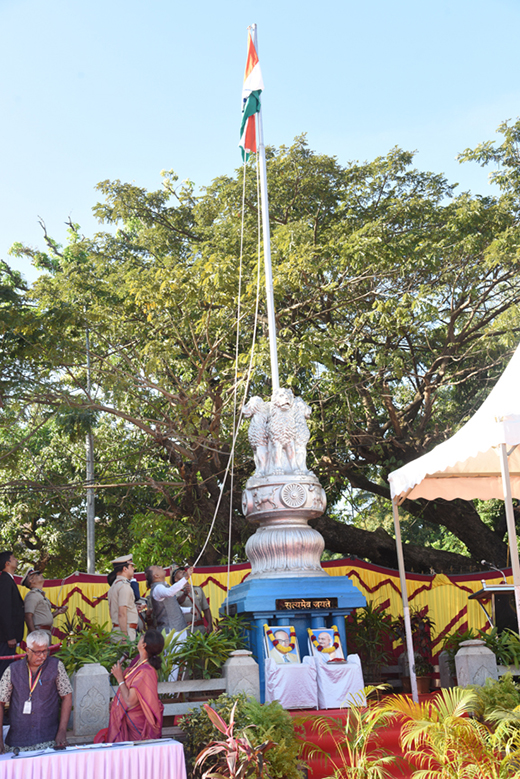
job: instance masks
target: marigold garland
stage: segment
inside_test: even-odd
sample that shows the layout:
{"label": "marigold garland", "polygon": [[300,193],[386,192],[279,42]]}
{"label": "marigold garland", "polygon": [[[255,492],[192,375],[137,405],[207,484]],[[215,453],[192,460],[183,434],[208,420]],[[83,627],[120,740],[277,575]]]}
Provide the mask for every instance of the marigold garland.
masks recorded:
{"label": "marigold garland", "polygon": [[[273,630],[266,624],[264,624],[264,628],[268,637],[276,649],[283,654],[289,653],[295,650],[296,644],[296,634],[293,626],[290,629],[290,643],[288,647],[281,645],[279,640],[274,637]],[[280,627],[275,630],[283,630],[287,632],[286,628]]]}
{"label": "marigold garland", "polygon": [[309,635],[312,643],[318,652],[323,652],[329,655],[339,649],[341,645],[340,641],[340,637],[337,626],[333,625],[332,629],[334,632],[334,638],[335,640],[332,646],[324,648],[318,642],[314,633],[312,629],[308,629]]}

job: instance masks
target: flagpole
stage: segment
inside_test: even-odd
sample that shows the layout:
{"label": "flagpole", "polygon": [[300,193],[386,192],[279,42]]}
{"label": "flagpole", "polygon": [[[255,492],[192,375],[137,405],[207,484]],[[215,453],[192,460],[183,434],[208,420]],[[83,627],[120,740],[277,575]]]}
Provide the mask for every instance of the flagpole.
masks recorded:
{"label": "flagpole", "polygon": [[[279,388],[279,379],[277,349],[277,342],[272,269],[269,218],[269,209],[267,187],[265,149],[263,133],[262,108],[257,114],[259,170],[262,220],[265,275],[270,355],[272,387],[273,392]],[[257,25],[253,24],[250,28],[252,41],[258,56],[257,31]]]}

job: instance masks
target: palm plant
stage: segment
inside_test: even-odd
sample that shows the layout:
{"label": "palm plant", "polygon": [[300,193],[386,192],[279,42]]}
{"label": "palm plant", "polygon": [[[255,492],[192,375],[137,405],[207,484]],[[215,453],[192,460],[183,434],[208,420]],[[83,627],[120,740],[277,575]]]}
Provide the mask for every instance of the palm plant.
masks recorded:
{"label": "palm plant", "polygon": [[387,725],[391,715],[379,705],[366,706],[364,702],[373,692],[386,687],[383,685],[378,687],[366,687],[361,695],[356,698],[347,712],[347,717],[344,724],[332,717],[321,717],[314,719],[298,718],[295,723],[312,722],[312,732],[321,740],[325,738],[334,742],[335,754],[323,750],[313,742],[305,742],[303,750],[305,759],[328,758],[334,770],[329,779],[389,779],[394,776],[395,768],[402,758],[388,754],[378,746],[378,731]]}
{"label": "palm plant", "polygon": [[443,689],[434,702],[415,703],[406,696],[398,696],[380,706],[383,710],[402,719],[401,744],[408,758],[419,767],[413,774],[413,779],[503,779],[520,776],[520,751],[514,729],[505,725],[501,728],[492,729],[471,716],[479,703],[475,691],[459,688]]}

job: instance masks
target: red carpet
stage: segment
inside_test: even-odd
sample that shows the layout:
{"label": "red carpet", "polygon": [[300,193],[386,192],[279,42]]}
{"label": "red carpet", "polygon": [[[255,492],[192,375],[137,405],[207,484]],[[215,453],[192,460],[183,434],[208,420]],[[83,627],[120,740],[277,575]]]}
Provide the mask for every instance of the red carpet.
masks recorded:
{"label": "red carpet", "polygon": [[[330,710],[306,711],[293,711],[289,712],[293,718],[304,718],[306,722],[297,724],[297,731],[302,739],[315,744],[329,756],[328,758],[320,757],[309,760],[308,779],[322,779],[332,774],[335,766],[339,768],[342,762],[338,762],[338,751],[333,737],[329,733],[321,738],[313,730],[313,721],[319,717],[332,718],[344,724],[349,709],[328,709]],[[403,757],[403,753],[399,744],[400,724],[395,724],[378,730],[378,742],[373,747],[382,749],[385,753]],[[408,779],[417,768],[403,760],[399,760],[394,769],[389,768],[390,774],[397,779]],[[435,693],[419,697],[422,700],[434,697]]]}

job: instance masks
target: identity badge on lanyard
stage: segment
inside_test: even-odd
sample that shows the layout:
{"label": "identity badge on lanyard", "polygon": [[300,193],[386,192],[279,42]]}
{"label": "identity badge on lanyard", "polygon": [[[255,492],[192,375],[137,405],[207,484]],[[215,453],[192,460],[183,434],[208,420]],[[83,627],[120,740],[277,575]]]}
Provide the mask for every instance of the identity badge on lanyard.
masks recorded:
{"label": "identity badge on lanyard", "polygon": [[32,695],[35,689],[40,677],[42,670],[41,666],[33,683],[32,678],[32,673],[30,668],[28,668],[29,676],[29,685],[30,691],[28,700],[25,701],[23,707],[23,714],[31,714],[32,710]]}

